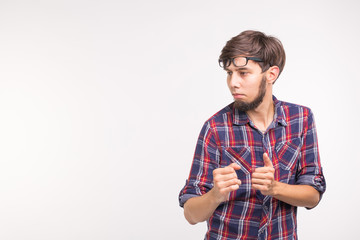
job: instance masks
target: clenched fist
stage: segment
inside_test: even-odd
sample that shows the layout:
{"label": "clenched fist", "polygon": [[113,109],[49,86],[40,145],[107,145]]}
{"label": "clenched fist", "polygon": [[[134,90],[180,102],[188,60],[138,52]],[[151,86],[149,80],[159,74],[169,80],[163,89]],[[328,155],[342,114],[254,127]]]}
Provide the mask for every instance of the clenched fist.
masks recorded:
{"label": "clenched fist", "polygon": [[223,168],[218,168],[213,171],[213,180],[214,186],[212,190],[213,194],[218,202],[219,203],[223,202],[228,200],[230,192],[237,190],[241,184],[241,182],[238,178],[236,173],[235,170],[239,170],[241,168],[238,164],[234,163],[231,164]]}
{"label": "clenched fist", "polygon": [[251,183],[252,181],[252,187],[257,190],[260,190],[263,195],[273,195],[274,193],[274,187],[276,183],[274,179],[274,176],[275,170],[271,161],[266,152],[263,154],[264,166],[265,167],[260,167],[255,169],[255,170],[252,174],[252,178]]}

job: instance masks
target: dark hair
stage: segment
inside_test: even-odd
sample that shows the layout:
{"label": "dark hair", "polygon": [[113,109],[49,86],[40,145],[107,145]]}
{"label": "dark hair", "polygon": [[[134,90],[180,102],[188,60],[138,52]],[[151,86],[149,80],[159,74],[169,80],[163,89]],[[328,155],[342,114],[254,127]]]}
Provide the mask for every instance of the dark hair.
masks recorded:
{"label": "dark hair", "polygon": [[240,55],[261,58],[264,62],[256,62],[261,66],[262,72],[266,71],[269,67],[274,66],[279,66],[279,76],[282,71],[285,65],[286,57],[284,49],[282,44],[280,40],[272,36],[268,36],[261,32],[251,30],[247,30],[234,37],[228,41],[224,47],[221,52],[220,59],[228,59]]}

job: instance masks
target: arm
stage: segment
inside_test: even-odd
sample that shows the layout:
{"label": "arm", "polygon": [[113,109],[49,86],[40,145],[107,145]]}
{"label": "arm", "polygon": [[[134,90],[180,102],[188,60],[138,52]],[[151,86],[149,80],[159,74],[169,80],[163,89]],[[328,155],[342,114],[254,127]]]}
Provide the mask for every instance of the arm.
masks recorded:
{"label": "arm", "polygon": [[220,204],[228,199],[230,192],[238,189],[241,182],[237,177],[235,170],[240,169],[240,166],[234,163],[233,163],[228,166],[224,168],[218,168],[213,171],[214,187],[208,192],[201,196],[190,198],[184,205],[184,213],[185,217],[190,224],[195,224],[209,219],[215,210]]}
{"label": "arm", "polygon": [[307,185],[292,185],[280,182],[274,180],[274,173],[275,171],[270,159],[265,152],[263,156],[264,160],[265,166],[260,168],[255,169],[254,173],[252,175],[252,187],[257,190],[260,190],[262,194],[266,195],[270,195],[279,200],[287,203],[294,206],[300,206],[310,208],[315,207],[318,203],[320,199],[320,194],[316,189],[311,186]]}
{"label": "arm", "polygon": [[311,208],[315,207],[318,203],[320,199],[320,195],[318,191],[314,188],[312,186],[306,185],[292,185],[284,183],[279,182],[275,182],[274,189],[273,197],[274,197],[279,200],[287,203],[291,205],[296,206]]}
{"label": "arm", "polygon": [[201,196],[197,197],[189,198],[184,205],[184,215],[187,221],[191,224],[196,224],[196,223],[204,221],[210,218],[210,217],[218,206],[219,204],[214,198],[212,195],[213,191],[214,190],[210,190],[209,192]]}
{"label": "arm", "polygon": [[239,165],[233,163],[226,167],[221,168],[219,162],[219,155],[218,151],[219,142],[209,123],[205,123],[201,131],[199,136],[189,177],[184,187],[180,192],[179,197],[180,206],[184,207],[184,213],[185,217],[190,224],[195,224],[206,220],[210,218],[216,209],[222,202],[227,200],[230,192],[238,189],[241,182],[237,177],[235,170],[241,169]]}

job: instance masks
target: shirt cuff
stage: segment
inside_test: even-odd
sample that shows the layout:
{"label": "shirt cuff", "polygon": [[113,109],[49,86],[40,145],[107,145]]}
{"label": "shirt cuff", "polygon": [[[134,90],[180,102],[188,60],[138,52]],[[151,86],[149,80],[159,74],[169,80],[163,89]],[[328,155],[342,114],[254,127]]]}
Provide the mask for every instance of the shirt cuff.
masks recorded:
{"label": "shirt cuff", "polygon": [[197,197],[200,195],[192,194],[183,194],[183,195],[179,197],[179,203],[180,207],[183,207],[186,201],[191,198],[193,197]]}
{"label": "shirt cuff", "polygon": [[[298,185],[308,185],[314,187],[320,194],[319,203],[322,198],[322,196],[326,189],[326,185],[325,180],[323,176],[304,175],[301,175],[298,179],[296,183]],[[309,209],[313,209],[311,208],[306,208]]]}

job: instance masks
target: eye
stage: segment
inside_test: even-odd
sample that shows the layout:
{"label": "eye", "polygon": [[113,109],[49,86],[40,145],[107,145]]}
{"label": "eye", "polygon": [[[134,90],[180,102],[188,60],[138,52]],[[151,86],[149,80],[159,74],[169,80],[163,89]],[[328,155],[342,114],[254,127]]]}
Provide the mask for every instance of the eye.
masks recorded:
{"label": "eye", "polygon": [[242,76],[245,76],[249,73],[247,72],[241,71],[238,73]]}
{"label": "eye", "polygon": [[232,72],[230,71],[226,71],[228,76],[231,76],[232,74]]}

